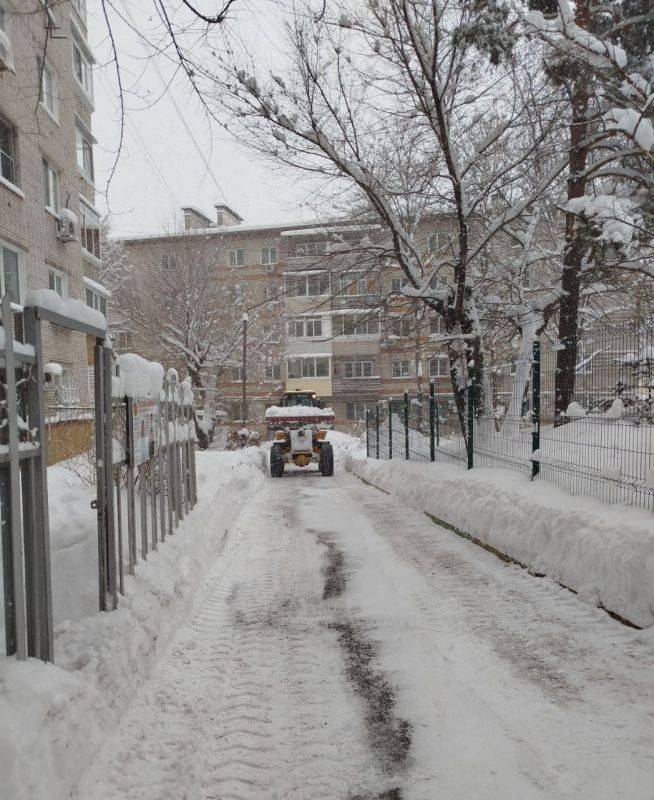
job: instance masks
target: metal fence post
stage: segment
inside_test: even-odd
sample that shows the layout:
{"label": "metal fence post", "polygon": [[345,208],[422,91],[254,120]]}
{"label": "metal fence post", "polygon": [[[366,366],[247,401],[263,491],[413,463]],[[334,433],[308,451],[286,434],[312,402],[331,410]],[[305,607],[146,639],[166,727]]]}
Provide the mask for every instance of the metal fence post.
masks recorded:
{"label": "metal fence post", "polygon": [[468,370],[467,405],[467,469],[472,469],[474,466],[474,443],[473,439],[474,417],[474,385],[475,375],[473,362],[470,362]]}
{"label": "metal fence post", "polygon": [[380,426],[379,403],[376,403],[376,421],[375,425],[376,431],[376,458],[379,459],[380,457],[380,444],[379,440]]}
{"label": "metal fence post", "polygon": [[430,380],[429,393],[429,420],[430,442],[430,459],[433,463],[435,460],[435,405],[434,386],[434,382]]}
{"label": "metal fence post", "polygon": [[388,448],[388,457],[391,461],[393,457],[393,435],[392,412],[392,402],[390,397],[388,403],[388,437],[389,441]]}
{"label": "metal fence post", "polygon": [[404,412],[404,428],[405,450],[405,459],[409,461],[409,405],[408,392],[405,391],[403,396]]}
{"label": "metal fence post", "polygon": [[[532,389],[532,456],[540,449],[540,368],[541,356],[540,341],[536,340],[533,344]],[[532,475],[531,473],[532,480],[539,474],[540,468],[540,464],[539,460],[532,457]]]}
{"label": "metal fence post", "polygon": [[370,443],[369,439],[370,427],[369,420],[370,414],[370,410],[366,409],[365,413],[366,435],[366,457],[370,457]]}

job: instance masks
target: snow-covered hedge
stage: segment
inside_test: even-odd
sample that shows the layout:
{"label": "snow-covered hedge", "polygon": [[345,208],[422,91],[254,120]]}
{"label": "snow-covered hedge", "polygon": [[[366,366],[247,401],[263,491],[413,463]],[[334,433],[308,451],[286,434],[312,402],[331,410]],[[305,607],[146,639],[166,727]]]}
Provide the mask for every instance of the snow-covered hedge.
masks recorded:
{"label": "snow-covered hedge", "polygon": [[590,498],[575,496],[541,481],[531,482],[529,478],[516,472],[497,469],[474,469],[469,472],[455,465],[367,459],[359,449],[347,457],[346,466],[350,471],[408,505],[425,512],[490,546],[540,574],[545,574],[578,593],[584,600],[602,606],[641,627],[654,626],[654,518],[650,512],[626,506],[609,506]]}
{"label": "snow-covered hedge", "polygon": [[149,553],[147,562],[139,562],[134,578],[126,577],[126,596],[121,598],[118,611],[95,614],[57,627],[55,642],[55,666],[32,659],[19,664],[14,658],[0,657],[0,771],[3,796],[13,800],[66,799],[99,748],[116,725],[142,681],[149,675],[174,631],[188,614],[192,599],[223,544],[227,528],[264,479],[265,455],[258,447],[231,453],[209,451],[198,454],[199,504],[156,553]]}

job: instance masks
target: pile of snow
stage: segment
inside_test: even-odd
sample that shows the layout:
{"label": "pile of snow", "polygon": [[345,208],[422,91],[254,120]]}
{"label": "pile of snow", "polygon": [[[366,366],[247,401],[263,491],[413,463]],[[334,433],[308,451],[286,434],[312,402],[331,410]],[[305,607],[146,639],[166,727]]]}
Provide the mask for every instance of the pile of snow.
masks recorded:
{"label": "pile of snow", "polygon": [[290,417],[296,418],[301,417],[329,417],[333,418],[335,415],[333,409],[329,408],[321,409],[321,408],[305,406],[291,406],[287,407],[271,406],[266,411],[265,418]]}
{"label": "pile of snow", "polygon": [[41,289],[28,292],[23,307],[38,307],[102,330],[106,330],[106,319],[102,313],[90,307],[80,300],[72,298],[63,299],[56,291],[48,289]]}
{"label": "pile of snow", "polygon": [[[222,548],[228,527],[264,481],[265,456],[258,447],[230,453],[211,451],[198,453],[199,502],[194,510],[147,561],[138,563],[134,577],[126,576],[126,596],[120,598],[118,611],[94,614],[75,621],[60,621],[55,630],[55,665],[32,660],[20,664],[13,658],[0,657],[0,769],[3,797],[21,800],[44,798],[59,800],[69,797],[85,769],[117,724],[138,689],[162,655],[174,631],[188,615],[191,601]],[[61,572],[57,560],[65,550],[75,561],[75,548],[84,547],[93,523],[84,520],[84,532],[79,530],[83,502],[79,499],[66,525],[63,516],[53,522],[55,560],[53,575],[55,597],[64,598],[61,582],[69,580],[73,567]],[[95,513],[88,507],[85,512],[92,521]],[[58,606],[59,619],[68,601]],[[65,497],[61,501],[59,511],[64,511]]]}
{"label": "pile of snow", "polygon": [[468,471],[456,465],[368,459],[357,450],[345,462],[349,470],[402,502],[429,514],[509,556],[536,573],[545,574],[575,591],[586,601],[602,606],[641,627],[654,626],[654,541],[651,512],[623,506],[607,506],[591,498],[573,496],[563,490],[540,481],[530,482],[528,475],[497,469],[476,469]]}
{"label": "pile of snow", "polygon": [[136,398],[159,397],[163,387],[164,369],[162,365],[157,362],[151,362],[134,353],[126,353],[118,356],[120,385],[118,396]]}

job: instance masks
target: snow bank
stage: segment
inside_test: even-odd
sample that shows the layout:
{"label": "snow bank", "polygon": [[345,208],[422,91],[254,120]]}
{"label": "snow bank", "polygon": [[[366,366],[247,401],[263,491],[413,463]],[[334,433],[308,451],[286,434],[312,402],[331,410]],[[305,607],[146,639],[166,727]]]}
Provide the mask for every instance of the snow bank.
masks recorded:
{"label": "snow bank", "polygon": [[[33,660],[20,664],[12,658],[0,657],[0,769],[3,797],[21,800],[40,798],[62,800],[70,795],[86,767],[116,725],[136,691],[161,656],[173,632],[188,615],[192,599],[224,543],[227,530],[239,511],[264,481],[265,456],[258,447],[230,453],[207,451],[198,454],[199,503],[191,514],[158,550],[138,565],[135,577],[126,577],[126,597],[121,598],[117,612],[97,613],[78,621],[60,624],[55,631],[56,665]],[[56,547],[73,544],[74,532],[65,543],[55,530]],[[69,528],[75,527],[75,519],[70,519]]]}
{"label": "snow bank", "polygon": [[29,291],[24,301],[24,307],[39,307],[94,327],[106,330],[106,319],[102,313],[88,306],[80,300],[73,298],[63,299],[56,291],[47,289]]}
{"label": "snow bank", "polygon": [[265,418],[288,417],[328,417],[333,418],[335,415],[333,409],[329,408],[321,409],[321,408],[305,406],[293,406],[287,407],[271,406],[266,411]]}
{"label": "snow bank", "polygon": [[654,626],[654,528],[651,512],[620,506],[607,506],[590,498],[570,495],[563,490],[538,481],[532,483],[527,476],[499,469],[476,469],[469,472],[455,465],[365,459],[365,450],[354,450],[346,461],[347,469],[387,492],[396,499],[433,516],[520,562],[536,573],[545,574],[577,592],[585,600],[603,607],[642,627]]}

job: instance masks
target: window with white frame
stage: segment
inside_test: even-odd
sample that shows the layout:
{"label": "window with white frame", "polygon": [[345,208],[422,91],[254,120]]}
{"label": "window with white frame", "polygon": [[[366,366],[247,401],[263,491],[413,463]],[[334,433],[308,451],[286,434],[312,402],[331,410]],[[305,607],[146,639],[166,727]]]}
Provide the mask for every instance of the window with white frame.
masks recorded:
{"label": "window with white frame", "polygon": [[314,274],[286,275],[286,294],[291,297],[318,296],[329,295],[329,275],[325,273]]}
{"label": "window with white frame", "polygon": [[238,248],[234,249],[229,249],[229,266],[241,266],[245,264],[245,252],[244,248]]}
{"label": "window with white frame", "polygon": [[167,253],[163,253],[161,257],[161,263],[164,269],[175,269],[178,265],[178,260],[176,254]]}
{"label": "window with white frame", "polygon": [[366,411],[374,413],[377,404],[373,401],[354,401],[346,403],[346,419],[353,421],[365,421],[366,417]]}
{"label": "window with white frame", "polygon": [[289,379],[307,378],[316,377],[329,377],[330,371],[330,360],[328,356],[308,356],[289,359],[287,363],[287,374]]}
{"label": "window with white frame", "polygon": [[92,61],[85,46],[75,33],[71,36],[72,50],[73,72],[79,86],[90,101],[93,101],[93,90]]}
{"label": "window with white frame", "polygon": [[68,275],[61,270],[52,266],[48,266],[48,285],[49,289],[55,291],[60,297],[65,298],[68,294]]}
{"label": "window with white frame", "polygon": [[101,255],[100,244],[100,217],[97,211],[80,197],[80,212],[81,216],[80,225],[80,238],[83,249],[88,253],[99,260]]}
{"label": "window with white frame", "polygon": [[264,285],[264,300],[269,301],[275,300],[280,292],[279,287],[271,284]]}
{"label": "window with white frame", "polygon": [[429,238],[429,252],[432,254],[437,254],[443,252],[449,245],[451,241],[450,235],[448,233],[439,231],[431,234]]}
{"label": "window with white frame", "polygon": [[99,292],[87,286],[85,291],[86,303],[89,307],[101,312],[106,318],[107,312],[107,300],[105,296]]}
{"label": "window with white frame", "polygon": [[351,272],[342,273],[338,276],[339,294],[347,296],[360,296],[374,294],[377,292],[377,280],[376,276],[360,271],[349,271]]}
{"label": "window with white frame", "polygon": [[55,395],[55,404],[65,406],[71,406],[79,404],[79,395],[72,369],[63,365],[61,374],[54,377]]}
{"label": "window with white frame", "polygon": [[413,320],[407,316],[403,316],[401,317],[392,317],[390,321],[391,323],[391,331],[392,335],[400,337],[406,337],[411,335],[413,326],[412,325]]}
{"label": "window with white frame", "polygon": [[232,378],[232,382],[242,382],[243,378],[243,370],[242,366],[236,366],[231,368]]}
{"label": "window with white frame", "polygon": [[42,158],[42,165],[44,192],[44,206],[54,213],[58,215],[59,205],[59,173],[51,163],[46,158]]}
{"label": "window with white frame", "polygon": [[392,374],[394,378],[409,377],[410,373],[410,362],[407,360],[395,360],[392,364]]}
{"label": "window with white frame", "polygon": [[379,319],[376,314],[364,314],[360,315],[336,315],[333,319],[333,336],[339,336],[370,335],[375,335],[379,334]]}
{"label": "window with white frame", "polygon": [[374,364],[373,359],[354,359],[356,360],[342,362],[342,374],[344,378],[364,378],[373,376]]}
{"label": "window with white frame", "polygon": [[429,364],[429,373],[430,377],[446,377],[450,375],[450,371],[449,360],[447,356],[437,356],[430,359]]}
{"label": "window with white frame", "polygon": [[265,368],[265,376],[267,380],[279,380],[281,375],[281,369],[279,364],[268,364]]}
{"label": "window with white frame", "polygon": [[56,119],[58,112],[58,108],[57,85],[55,75],[49,64],[39,57],[37,60],[41,79],[41,91],[40,102],[50,114]]}
{"label": "window with white frame", "polygon": [[429,329],[430,335],[441,334],[445,333],[445,330],[443,318],[439,315],[435,314],[431,314],[429,320]]}
{"label": "window with white frame", "polygon": [[22,273],[24,262],[24,254],[12,247],[7,243],[0,241],[0,266],[3,268],[0,272],[0,287],[2,294],[8,294],[12,303],[21,304]]}
{"label": "window with white frame", "polygon": [[400,276],[392,278],[392,292],[400,292],[404,287],[408,285],[408,280],[406,276]]}
{"label": "window with white frame", "polygon": [[296,243],[294,253],[296,257],[301,257],[321,255],[326,253],[326,240],[312,240],[314,241],[300,242]]}
{"label": "window with white frame", "polygon": [[15,145],[16,140],[14,127],[0,116],[0,175],[7,181],[15,185],[17,184],[17,177]]}
{"label": "window with white frame", "polygon": [[94,177],[93,144],[92,138],[88,132],[78,123],[76,126],[76,137],[77,165],[83,176],[91,183],[93,183]]}
{"label": "window with white frame", "polygon": [[261,247],[261,264],[264,265],[273,264],[277,263],[277,248],[272,246]]}
{"label": "window with white frame", "polygon": [[119,331],[115,333],[116,339],[116,345],[119,351],[124,352],[128,352],[132,345],[132,333],[129,331]]}
{"label": "window with white frame", "polygon": [[296,338],[314,338],[322,336],[322,321],[321,317],[311,318],[300,317],[289,321],[289,336]]}

